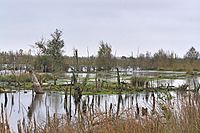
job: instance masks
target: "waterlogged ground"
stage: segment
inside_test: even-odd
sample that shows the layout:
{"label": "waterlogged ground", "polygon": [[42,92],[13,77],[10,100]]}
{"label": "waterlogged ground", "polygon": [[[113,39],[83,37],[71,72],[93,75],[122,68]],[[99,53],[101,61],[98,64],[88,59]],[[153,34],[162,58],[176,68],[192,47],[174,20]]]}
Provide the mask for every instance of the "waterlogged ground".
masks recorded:
{"label": "waterlogged ground", "polygon": [[[8,120],[13,131],[17,131],[17,123],[20,119],[21,123],[22,121],[26,122],[24,123],[33,122],[33,118],[35,118],[38,124],[43,125],[47,119],[48,114],[52,117],[55,113],[59,116],[65,115],[66,116],[71,114],[73,120],[76,118],[78,113],[78,103],[75,103],[75,100],[73,96],[70,97],[68,94],[67,98],[63,93],[55,92],[47,92],[41,95],[32,95],[32,91],[28,91],[25,94],[24,91],[19,91],[21,92],[7,94],[8,98],[7,104],[5,101],[5,94],[0,94],[0,101],[7,115]],[[112,110],[114,114],[119,113],[126,110],[131,109],[135,110],[137,114],[138,112],[136,111],[138,107],[141,111],[141,107],[148,108],[148,113],[150,113],[154,110],[157,110],[159,112],[160,108],[158,103],[166,102],[175,106],[179,103],[181,98],[187,97],[189,92],[185,92],[181,95],[176,92],[166,92],[150,93],[147,92],[143,93],[130,94],[126,94],[118,95],[120,94],[104,95],[83,95],[80,101],[80,110],[82,110],[82,105],[85,100],[87,106],[94,109],[103,112],[107,112],[112,104]]]}
{"label": "waterlogged ground", "polygon": [[[143,70],[136,70],[132,71],[120,71],[120,81],[123,82],[127,83],[131,83],[131,78],[134,77],[141,77],[148,78],[149,83],[150,81],[151,87],[169,86],[178,87],[184,84],[188,84],[189,85],[189,89],[194,89],[194,81],[197,85],[199,83],[200,79],[200,77],[193,77],[186,74],[186,72],[168,71],[161,71]],[[95,81],[96,75],[99,80],[108,82],[109,83],[117,83],[117,74],[115,71],[111,71],[113,72],[107,73],[99,72],[98,74],[94,73],[79,73],[78,76],[78,82],[83,82],[87,76],[87,83],[90,84],[95,84]],[[70,84],[71,82],[72,73],[65,73],[65,79],[59,79],[57,80],[57,84]],[[48,82],[49,84],[53,84],[54,82],[53,80]]]}
{"label": "waterlogged ground", "polygon": [[[131,83],[131,77],[142,77],[147,78],[151,85],[151,87],[166,86],[171,86],[178,87],[184,84],[189,84],[189,89],[193,89],[194,87],[194,82],[197,83],[199,83],[200,79],[200,77],[192,77],[186,74],[186,72],[170,71],[163,71],[143,70],[130,70],[128,71],[124,70],[120,70],[120,81],[123,82],[127,83]],[[87,81],[87,84],[91,84],[95,85],[96,84],[95,80],[96,78],[101,81],[105,81],[109,83],[117,83],[117,74],[115,70],[112,70],[114,71],[108,73],[102,72],[98,72],[98,74],[94,73],[78,73],[78,77],[77,81],[80,83]],[[69,72],[64,74],[64,77],[60,78],[58,77],[57,81],[56,81],[58,85],[64,85],[71,84],[71,80],[73,75],[72,72]],[[8,70],[2,70],[0,73],[2,75],[7,75],[12,74],[12,71]],[[44,83],[44,85],[47,85],[54,84],[54,80],[49,80]],[[15,73],[17,74],[24,73],[24,71],[16,71]],[[2,84],[0,81],[0,86],[2,86]],[[84,79],[88,78],[87,79],[87,80]]]}
{"label": "waterlogged ground", "polygon": [[[25,91],[21,91],[14,93],[7,93],[8,100],[6,103],[5,98],[5,94],[0,92],[0,102],[2,106],[0,108],[5,110],[8,120],[13,131],[17,131],[17,123],[20,119],[21,123],[23,120],[25,123],[32,122],[34,117],[39,125],[43,125],[47,120],[48,115],[52,117],[55,113],[59,116],[65,115],[66,116],[71,116],[72,120],[76,118],[78,113],[79,106],[81,111],[82,109],[83,103],[86,103],[86,106],[102,112],[106,112],[112,107],[113,114],[116,114],[126,110],[133,109],[136,114],[141,114],[141,108],[147,108],[149,114],[156,110],[161,112],[160,103],[166,103],[174,106],[173,110],[178,110],[177,106],[183,98],[189,98],[191,91],[183,92],[178,92],[174,91],[168,92],[158,92],[154,93],[150,92],[144,92],[132,94],[126,94],[118,95],[120,94],[104,95],[83,95],[79,102],[76,102],[73,96],[65,96],[63,92],[46,92],[42,95],[33,95],[31,91],[26,91],[28,93],[24,93]],[[121,81],[130,82],[130,77],[134,76],[155,77],[179,77],[177,78],[155,78],[151,81],[152,87],[163,86],[171,86],[178,87],[185,84],[189,84],[188,90],[192,90],[195,88],[194,85],[199,85],[200,77],[184,76],[186,74],[184,72],[162,71],[134,71],[132,72],[120,72]],[[109,82],[117,82],[116,73],[114,72],[106,75],[101,72],[98,76],[101,80],[105,80]],[[84,80],[84,78],[88,77],[88,83],[94,83],[95,81],[96,73],[92,73],[88,75],[85,73],[79,73],[79,81]],[[71,82],[72,73],[65,73],[65,79],[58,79],[56,84],[61,84]],[[49,83],[53,83],[55,81],[49,81]]]}

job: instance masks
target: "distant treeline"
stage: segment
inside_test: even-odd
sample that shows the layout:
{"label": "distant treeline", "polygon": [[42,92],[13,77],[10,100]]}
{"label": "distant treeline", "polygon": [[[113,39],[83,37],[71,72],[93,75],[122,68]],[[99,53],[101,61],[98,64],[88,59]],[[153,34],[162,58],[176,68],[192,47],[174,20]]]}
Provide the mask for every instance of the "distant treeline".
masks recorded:
{"label": "distant treeline", "polygon": [[[18,69],[23,70],[31,67],[38,71],[45,72],[58,72],[67,71],[70,69],[78,71],[88,71],[103,70],[108,71],[112,69],[118,68],[129,69],[129,68],[134,69],[141,68],[139,69],[162,70],[172,70],[192,72],[193,71],[200,71],[200,55],[198,51],[193,47],[190,48],[183,58],[177,57],[176,53],[172,52],[167,52],[162,49],[158,50],[156,53],[152,54],[149,51],[144,54],[139,54],[137,58],[132,56],[128,57],[124,56],[120,57],[112,55],[112,46],[102,40],[99,44],[99,49],[96,56],[90,56],[88,50],[88,57],[78,57],[78,49],[74,49],[74,56],[63,56],[64,39],[63,41],[62,36],[62,31],[56,29],[56,31],[52,34],[50,39],[46,41],[42,37],[41,41],[36,42],[33,46],[33,48],[26,52],[22,49],[16,52],[10,51],[0,51],[0,70],[7,69],[13,69],[17,70]],[[32,55],[31,51],[36,51],[36,55]]]}

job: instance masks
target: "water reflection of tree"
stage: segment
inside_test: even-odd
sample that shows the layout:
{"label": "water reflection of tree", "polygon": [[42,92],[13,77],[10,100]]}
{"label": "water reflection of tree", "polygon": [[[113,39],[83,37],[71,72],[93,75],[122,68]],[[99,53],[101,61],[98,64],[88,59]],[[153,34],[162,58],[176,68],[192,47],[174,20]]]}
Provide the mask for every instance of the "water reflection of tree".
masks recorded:
{"label": "water reflection of tree", "polygon": [[80,88],[79,87],[75,87],[77,88],[74,88],[74,94],[73,95],[75,107],[75,116],[78,111],[79,114],[80,110],[80,103],[82,95],[82,92]]}
{"label": "water reflection of tree", "polygon": [[123,102],[122,95],[120,93],[118,96],[117,109],[116,115],[118,116],[119,115],[120,107],[121,102],[123,106]]}
{"label": "water reflection of tree", "polygon": [[4,109],[5,108],[7,107],[8,99],[7,93],[4,93],[5,97]]}
{"label": "water reflection of tree", "polygon": [[13,111],[14,101],[14,95],[12,93],[11,98],[11,104],[10,115],[10,117]]}
{"label": "water reflection of tree", "polygon": [[81,97],[79,97],[73,96],[74,100],[75,110],[75,116],[77,112],[79,115],[80,109],[80,103]]}
{"label": "water reflection of tree", "polygon": [[37,108],[39,103],[40,105],[43,97],[43,94],[36,94],[33,98],[31,105],[28,107],[28,117],[30,121],[31,119],[33,115],[33,114]]}
{"label": "water reflection of tree", "polygon": [[51,93],[48,95],[47,94],[47,98],[49,102],[49,107],[51,107],[51,110],[54,110],[56,114],[59,110],[61,108],[59,107],[63,105],[62,102],[63,102],[62,97],[63,96],[58,93],[55,93],[53,92]]}
{"label": "water reflection of tree", "polygon": [[149,92],[147,92],[146,91],[145,96],[146,103],[148,103],[149,96]]}
{"label": "water reflection of tree", "polygon": [[67,91],[65,91],[64,104],[64,108],[66,112],[66,115],[69,116],[68,105],[68,96]]}
{"label": "water reflection of tree", "polygon": [[156,104],[155,98],[154,91],[151,95],[152,99],[152,114],[156,113],[155,112],[155,102]]}
{"label": "water reflection of tree", "polygon": [[94,96],[93,94],[92,99],[90,106],[92,110],[93,115],[94,113]]}
{"label": "water reflection of tree", "polygon": [[194,77],[188,78],[186,80],[186,84],[189,85],[189,90],[196,89],[194,90],[198,89],[199,85],[199,81],[197,76],[192,76]]}

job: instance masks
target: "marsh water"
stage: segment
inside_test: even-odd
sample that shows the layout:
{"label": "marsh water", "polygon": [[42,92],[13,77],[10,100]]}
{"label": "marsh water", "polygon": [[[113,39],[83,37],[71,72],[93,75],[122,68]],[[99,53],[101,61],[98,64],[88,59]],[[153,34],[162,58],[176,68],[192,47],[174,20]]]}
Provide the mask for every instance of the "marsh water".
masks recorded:
{"label": "marsh water", "polygon": [[[159,105],[156,103],[166,102],[175,106],[180,102],[182,98],[188,97],[191,92],[190,91],[182,92],[175,91],[165,92],[143,92],[131,94],[112,94],[90,95],[83,95],[78,103],[74,96],[67,95],[63,92],[57,92],[47,91],[43,94],[35,95],[32,91],[22,90],[15,93],[7,93],[7,100],[5,100],[5,93],[0,93],[1,110],[3,109],[7,117],[12,130],[17,132],[17,123],[23,121],[24,123],[33,122],[34,118],[38,124],[44,124],[47,120],[48,116],[52,117],[55,113],[58,117],[61,116],[70,116],[71,120],[76,119],[80,108],[82,109],[83,104],[86,104],[87,107],[93,109],[93,111],[107,112],[112,109],[113,114],[118,114],[121,112],[131,109],[137,114],[139,114],[138,110],[141,110],[141,108],[147,108],[149,114],[154,110],[159,110]],[[181,77],[176,79],[165,79],[153,80],[152,82],[154,86],[168,85],[178,87],[184,84],[188,84],[190,90],[194,89],[194,84],[199,84],[200,78],[198,77]],[[149,76],[168,75],[172,76],[174,75],[185,74],[181,72],[168,72],[146,71],[139,71],[141,72],[130,73],[136,76]],[[126,77],[129,77],[129,73],[122,73],[122,80],[129,82]],[[94,80],[95,74],[90,74],[88,82]],[[104,79],[106,80],[114,81],[116,78],[109,77]],[[79,77],[86,77],[85,73],[79,75]],[[58,80],[58,85],[60,81],[61,82],[65,82],[68,80]],[[67,73],[66,76],[70,77],[70,73]]]}
{"label": "marsh water", "polygon": [[77,103],[82,107],[84,101],[89,107],[102,112],[107,112],[112,105],[112,109],[113,115],[129,109],[137,110],[137,108],[140,109],[143,107],[148,109],[148,112],[158,109],[157,104],[158,100],[165,101],[169,95],[173,98],[169,100],[170,104],[178,104],[180,98],[188,94],[187,92],[180,96],[177,92],[169,92],[169,94],[165,94],[160,92],[155,93],[151,92],[147,92],[131,94],[115,94],[109,95],[105,94],[99,95],[83,95],[79,103],[75,101],[74,97],[69,95],[67,96],[62,93],[56,92],[45,92],[45,94],[41,94],[33,95],[31,91],[19,91],[19,92],[7,94],[8,100],[6,103],[5,98],[5,94],[0,94],[1,108],[4,108],[8,119],[9,124],[10,124],[13,131],[17,131],[17,122],[19,121],[27,123],[29,122],[33,122],[34,117],[38,124],[44,124],[49,116],[52,117],[55,113],[58,117],[61,116],[68,116],[70,115],[72,119],[76,118],[78,114],[78,108]]}

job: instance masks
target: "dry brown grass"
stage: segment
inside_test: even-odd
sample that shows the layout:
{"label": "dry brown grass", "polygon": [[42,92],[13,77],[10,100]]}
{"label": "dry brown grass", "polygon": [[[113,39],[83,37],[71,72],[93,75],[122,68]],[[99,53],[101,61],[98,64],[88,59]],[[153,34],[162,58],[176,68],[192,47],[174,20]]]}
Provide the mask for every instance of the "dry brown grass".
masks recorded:
{"label": "dry brown grass", "polygon": [[0,133],[8,133],[12,132],[10,131],[10,127],[8,123],[7,115],[8,114],[4,113],[3,104],[1,104],[1,110],[0,123]]}
{"label": "dry brown grass", "polygon": [[[71,133],[73,132],[78,133],[105,133],[200,133],[200,103],[194,98],[188,99],[184,99],[179,106],[177,111],[172,110],[172,105],[162,105],[161,111],[153,114],[149,113],[148,115],[144,116],[139,116],[139,117],[135,115],[135,109],[130,109],[122,112],[120,115],[116,116],[116,114],[107,114],[96,111],[96,114],[91,117],[89,112],[82,114],[80,120],[70,121],[63,120],[63,124],[57,128],[56,132],[64,133],[62,132]],[[43,132],[47,131],[44,127]],[[53,130],[48,130],[49,133]],[[50,128],[49,126],[45,128]],[[60,124],[55,124],[58,125]]]}

